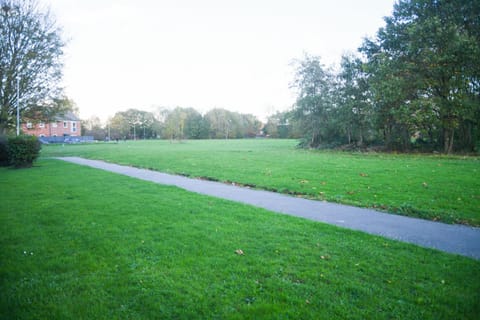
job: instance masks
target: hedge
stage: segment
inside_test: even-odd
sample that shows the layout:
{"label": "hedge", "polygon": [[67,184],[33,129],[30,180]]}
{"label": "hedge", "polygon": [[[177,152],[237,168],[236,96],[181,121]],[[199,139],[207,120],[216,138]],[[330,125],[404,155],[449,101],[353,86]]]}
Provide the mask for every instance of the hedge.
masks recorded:
{"label": "hedge", "polygon": [[22,136],[10,137],[7,140],[6,147],[8,160],[8,164],[12,165],[16,168],[24,168],[31,167],[34,161],[38,158],[41,148],[41,144],[37,137],[33,136],[21,135]]}

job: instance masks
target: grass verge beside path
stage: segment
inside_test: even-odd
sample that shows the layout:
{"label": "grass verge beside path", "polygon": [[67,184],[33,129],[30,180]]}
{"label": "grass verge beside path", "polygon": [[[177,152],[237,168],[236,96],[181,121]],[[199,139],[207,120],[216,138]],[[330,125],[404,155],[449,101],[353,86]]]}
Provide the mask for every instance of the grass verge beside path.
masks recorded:
{"label": "grass verge beside path", "polygon": [[140,319],[164,318],[189,319],[279,319],[476,319],[480,311],[480,261],[439,252],[289,216],[276,214],[263,210],[93,169],[53,160],[41,160],[34,168],[23,170],[0,169],[0,183],[3,187],[0,196],[0,318],[97,319],[131,318]]}
{"label": "grass verge beside path", "polygon": [[480,226],[480,160],[476,157],[449,157],[441,156],[349,153],[306,150],[295,149],[296,141],[292,140],[218,140],[186,141],[179,143],[171,143],[167,141],[134,141],[106,144],[102,143],[89,145],[44,146],[42,152],[43,156],[63,156],[70,155],[102,160],[165,172],[226,182],[233,182],[253,187],[317,199],[365,207],[371,207],[405,215],[446,222]]}

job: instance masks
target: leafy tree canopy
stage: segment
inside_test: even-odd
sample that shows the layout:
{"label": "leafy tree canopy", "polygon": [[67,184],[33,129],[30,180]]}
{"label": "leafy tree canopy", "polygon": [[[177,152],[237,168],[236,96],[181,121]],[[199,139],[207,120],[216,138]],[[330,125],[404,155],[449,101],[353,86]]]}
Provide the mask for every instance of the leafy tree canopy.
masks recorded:
{"label": "leafy tree canopy", "polygon": [[[65,107],[65,99],[62,95],[62,91],[59,84],[62,74],[62,65],[61,58],[65,44],[61,37],[61,31],[47,10],[43,10],[35,0],[0,0],[0,130],[0,134],[6,133],[8,129],[15,126],[16,107],[18,102],[22,114],[33,113],[37,117],[48,118],[49,114],[53,114],[56,108]],[[17,102],[17,92],[21,98]]]}

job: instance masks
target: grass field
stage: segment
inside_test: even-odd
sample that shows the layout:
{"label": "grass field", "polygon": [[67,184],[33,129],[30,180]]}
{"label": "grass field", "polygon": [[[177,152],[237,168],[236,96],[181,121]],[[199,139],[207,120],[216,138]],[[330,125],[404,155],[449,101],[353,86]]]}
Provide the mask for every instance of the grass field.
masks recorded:
{"label": "grass field", "polygon": [[[30,169],[16,170],[0,168],[0,319],[373,319],[477,319],[480,312],[480,261],[439,252],[339,228],[191,193],[177,189],[58,161],[43,159]],[[183,144],[171,147],[187,148]]]}
{"label": "grass field", "polygon": [[179,143],[171,143],[167,141],[135,141],[106,144],[102,143],[89,145],[44,146],[43,156],[59,156],[72,155],[103,160],[166,172],[223,181],[234,182],[258,188],[358,206],[375,208],[405,215],[452,223],[457,223],[480,226],[480,161],[478,157],[448,157],[437,155],[405,155],[374,153],[353,153],[300,150],[295,148],[296,140],[258,140],[227,140],[186,141]]}

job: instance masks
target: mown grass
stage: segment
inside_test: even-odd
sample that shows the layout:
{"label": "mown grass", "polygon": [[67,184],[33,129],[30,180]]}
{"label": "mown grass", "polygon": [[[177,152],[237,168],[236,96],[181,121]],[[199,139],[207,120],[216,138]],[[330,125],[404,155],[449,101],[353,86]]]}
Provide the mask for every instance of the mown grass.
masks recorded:
{"label": "mown grass", "polygon": [[258,188],[358,206],[376,208],[390,212],[432,220],[480,226],[480,161],[478,157],[449,157],[437,155],[406,155],[375,153],[354,153],[302,150],[295,148],[296,140],[256,140],[222,140],[186,141],[179,143],[171,143],[167,141],[135,141],[108,144],[45,146],[41,154],[47,156],[59,156],[72,155],[103,160],[166,172],[223,181],[233,182]]}
{"label": "mown grass", "polygon": [[[21,170],[0,169],[0,312],[1,319],[300,319],[476,319],[480,313],[480,262],[474,260],[385,239],[226,201],[194,194],[172,187],[162,186],[110,173],[53,160],[41,160],[34,168]],[[241,249],[243,256],[234,252]]]}

